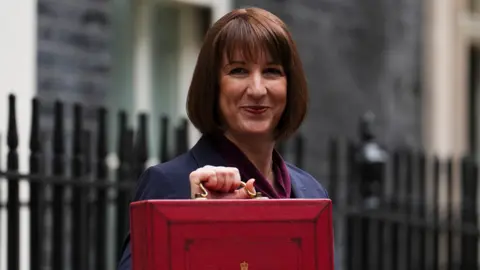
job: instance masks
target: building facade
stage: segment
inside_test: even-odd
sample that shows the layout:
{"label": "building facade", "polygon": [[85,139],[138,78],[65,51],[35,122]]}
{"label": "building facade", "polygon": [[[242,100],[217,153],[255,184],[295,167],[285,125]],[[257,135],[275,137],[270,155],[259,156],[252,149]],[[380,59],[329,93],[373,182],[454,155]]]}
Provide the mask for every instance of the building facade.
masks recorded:
{"label": "building facade", "polygon": [[[304,1],[196,0],[80,1],[37,0],[29,17],[32,23],[22,23],[29,26],[28,65],[30,86],[10,87],[10,89],[29,89],[29,96],[38,96],[44,104],[43,124],[47,134],[52,126],[52,105],[54,100],[59,99],[69,104],[80,102],[91,108],[106,106],[113,111],[124,110],[133,115],[143,112],[150,112],[152,126],[157,123],[157,115],[166,114],[175,119],[185,116],[185,98],[198,51],[207,27],[233,7],[256,6],[268,9],[283,19],[289,26],[297,43],[307,75],[311,96],[308,116],[302,128],[308,147],[306,168],[319,177],[323,177],[325,165],[323,157],[328,137],[356,136],[358,120],[368,110],[377,116],[377,132],[380,140],[387,145],[421,146],[422,142],[422,117],[424,108],[421,97],[425,92],[422,76],[422,5],[419,1],[406,0],[389,3],[385,1],[371,1],[366,3],[350,0],[335,3],[331,1]],[[150,130],[151,148],[157,150],[155,130]],[[198,139],[198,133],[192,129],[191,145]],[[110,122],[115,122],[116,116],[112,112]],[[94,119],[94,115],[87,110],[87,117]],[[131,119],[132,125],[136,126],[135,119]],[[66,109],[67,118],[71,110]],[[24,53],[17,48],[19,55]]]}

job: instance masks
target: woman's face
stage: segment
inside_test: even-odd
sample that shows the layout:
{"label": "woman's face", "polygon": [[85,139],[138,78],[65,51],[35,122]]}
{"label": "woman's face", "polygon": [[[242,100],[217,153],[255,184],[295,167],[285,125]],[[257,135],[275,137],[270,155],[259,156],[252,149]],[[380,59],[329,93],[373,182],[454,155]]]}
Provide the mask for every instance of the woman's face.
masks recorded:
{"label": "woman's face", "polygon": [[282,66],[271,62],[269,55],[261,54],[266,56],[258,58],[256,63],[246,61],[239,52],[237,53],[230,63],[225,56],[221,66],[220,75],[220,80],[219,107],[226,125],[228,133],[242,135],[266,135],[271,137],[281,117],[286,105],[287,89],[287,80]]}

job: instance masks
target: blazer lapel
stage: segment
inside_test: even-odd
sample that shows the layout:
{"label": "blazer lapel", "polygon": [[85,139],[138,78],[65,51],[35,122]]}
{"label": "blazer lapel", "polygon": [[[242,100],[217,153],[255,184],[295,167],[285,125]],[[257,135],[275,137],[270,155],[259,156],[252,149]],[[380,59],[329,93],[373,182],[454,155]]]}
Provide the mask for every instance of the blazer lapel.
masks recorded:
{"label": "blazer lapel", "polygon": [[227,166],[226,161],[222,158],[220,154],[215,151],[207,137],[202,136],[199,140],[194,146],[191,150],[193,156],[198,166],[201,167],[208,165],[215,166]]}
{"label": "blazer lapel", "polygon": [[290,176],[291,180],[293,194],[295,198],[303,198],[307,197],[306,194],[306,188],[296,174],[294,173],[289,169]]}

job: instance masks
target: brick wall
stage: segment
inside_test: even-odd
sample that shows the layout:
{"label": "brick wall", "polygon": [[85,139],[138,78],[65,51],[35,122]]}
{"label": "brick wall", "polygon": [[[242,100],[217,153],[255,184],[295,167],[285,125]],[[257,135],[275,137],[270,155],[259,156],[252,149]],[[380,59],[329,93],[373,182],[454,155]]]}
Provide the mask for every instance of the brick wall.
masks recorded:
{"label": "brick wall", "polygon": [[377,115],[377,132],[381,141],[389,145],[409,145],[416,146],[420,145],[421,114],[418,72],[419,68],[420,6],[421,1],[409,0],[388,1],[384,0],[300,0],[235,0],[235,7],[258,6],[271,11],[283,19],[289,26],[297,43],[307,75],[311,94],[309,115],[302,128],[307,137],[307,148],[306,169],[317,177],[323,178],[326,171],[326,140],[331,136],[355,136],[358,118],[368,109]]}
{"label": "brick wall", "polygon": [[66,154],[70,156],[72,138],[73,104],[79,102],[85,105],[84,112],[85,119],[84,128],[93,132],[96,130],[96,109],[100,106],[107,105],[109,91],[111,91],[111,78],[110,74],[112,45],[110,40],[112,35],[111,18],[111,8],[109,0],[38,0],[37,75],[37,88],[42,107],[41,114],[41,123],[46,154],[50,155],[53,125],[54,101],[58,99],[64,102],[64,118]]}
{"label": "brick wall", "polygon": [[58,98],[68,103],[79,102],[88,104],[92,107],[105,104],[110,81],[109,73],[111,68],[110,41],[111,31],[108,1],[96,0],[38,0],[38,94],[47,106],[43,111],[45,115],[50,115],[52,111],[51,101]]}

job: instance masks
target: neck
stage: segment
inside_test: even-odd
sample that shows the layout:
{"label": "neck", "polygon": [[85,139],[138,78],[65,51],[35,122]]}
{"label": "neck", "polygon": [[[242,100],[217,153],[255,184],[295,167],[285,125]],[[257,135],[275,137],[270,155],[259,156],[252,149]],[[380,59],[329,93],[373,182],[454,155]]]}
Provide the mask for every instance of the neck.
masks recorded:
{"label": "neck", "polygon": [[229,133],[226,133],[225,136],[231,141],[238,147],[239,147],[246,156],[262,174],[273,185],[274,178],[273,174],[272,165],[272,153],[274,149],[275,143],[272,139],[260,139],[250,137],[246,138],[239,136],[235,136]]}

